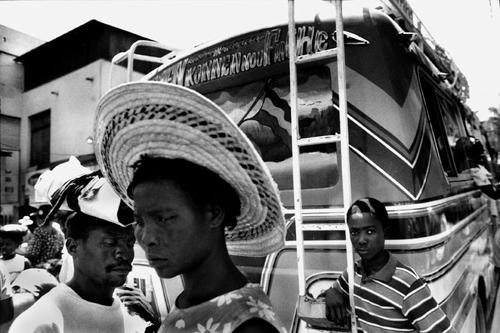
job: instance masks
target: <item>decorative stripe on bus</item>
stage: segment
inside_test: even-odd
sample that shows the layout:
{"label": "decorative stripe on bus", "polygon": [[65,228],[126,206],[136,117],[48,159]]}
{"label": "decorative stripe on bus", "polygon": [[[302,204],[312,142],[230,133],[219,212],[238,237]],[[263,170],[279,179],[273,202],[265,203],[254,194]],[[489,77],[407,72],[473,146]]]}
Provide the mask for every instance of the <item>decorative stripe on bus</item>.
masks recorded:
{"label": "decorative stripe on bus", "polygon": [[[390,148],[387,144],[381,144],[383,140],[377,137],[375,133],[365,131],[366,127],[360,126],[360,122],[355,122],[350,119],[349,134],[349,138],[350,148],[364,160],[400,189],[412,200],[418,200],[425,185],[429,171],[430,162],[433,157],[431,148],[432,144],[429,135],[426,130],[425,122],[421,121],[422,126],[417,133],[417,142],[420,142],[413,161],[401,159],[394,147]],[[370,146],[370,149],[365,148]]]}
{"label": "decorative stripe on bus", "polygon": [[[392,250],[398,250],[411,251],[415,252],[430,249],[445,243],[470,224],[477,217],[488,210],[488,205],[482,205],[481,207],[453,226],[451,228],[437,234],[430,236],[408,239],[386,239],[386,248]],[[305,240],[303,245],[313,248],[317,248],[324,247],[328,249],[345,249],[345,239],[337,239],[335,240]],[[287,240],[285,243],[286,246],[295,247],[296,241],[294,240]],[[337,234],[342,234],[345,232],[341,231]],[[325,231],[315,233],[326,233]]]}
{"label": "decorative stripe on bus", "polygon": [[[488,205],[486,201],[479,198],[475,199],[465,196],[441,205],[428,206],[427,209],[411,209],[406,212],[394,213],[389,214],[391,226],[389,232],[386,236],[387,243],[395,247],[402,246],[407,248],[413,244],[416,248],[426,247],[425,243],[429,243],[436,244],[440,239],[446,239],[446,233],[451,233],[457,225],[467,223],[465,220],[475,218],[480,214],[485,214],[488,210]],[[327,231],[304,231],[304,240],[311,240],[320,239],[327,240],[339,240],[343,241],[345,239],[343,230],[331,230]],[[303,214],[308,217],[304,224],[313,223],[321,225],[344,224],[343,215],[332,214],[323,216],[310,214]],[[286,240],[291,241],[295,240],[295,230],[291,226],[293,222],[290,220],[287,224],[287,229]]]}
{"label": "decorative stripe on bus", "polygon": [[[416,215],[421,216],[428,215],[429,210],[438,210],[454,204],[461,199],[467,199],[471,196],[475,196],[481,193],[480,190],[473,190],[467,192],[461,193],[446,197],[427,201],[406,203],[394,205],[386,204],[386,208],[390,217],[397,216],[410,216]],[[318,214],[333,216],[331,217],[335,220],[335,216],[343,220],[343,207],[334,207],[332,208],[319,208],[307,211],[313,211]],[[291,217],[294,213],[294,209],[284,209],[284,214]]]}
{"label": "decorative stripe on bus", "polygon": [[[409,165],[414,164],[418,154],[418,147],[421,142],[427,122],[426,112],[423,105],[418,83],[418,76],[412,72],[411,80],[406,92],[406,97],[401,105],[397,103],[394,96],[392,96],[376,83],[370,81],[365,75],[361,74],[353,68],[347,67],[347,77],[351,86],[356,88],[350,88],[348,92],[349,98],[348,103],[349,115],[349,119],[355,122],[360,126],[368,133],[381,142]],[[413,114],[413,116],[401,120],[406,126],[405,131],[399,128],[395,128],[396,124],[386,124],[388,119],[377,114],[381,112],[389,112],[392,116]],[[336,91],[336,86],[334,83],[333,100],[334,107],[337,108],[338,100],[338,95]],[[402,135],[406,135],[406,140],[400,140]],[[377,102],[373,105],[372,99],[376,99]],[[396,129],[402,131],[401,133],[395,133]],[[337,77],[335,72],[331,77]]]}

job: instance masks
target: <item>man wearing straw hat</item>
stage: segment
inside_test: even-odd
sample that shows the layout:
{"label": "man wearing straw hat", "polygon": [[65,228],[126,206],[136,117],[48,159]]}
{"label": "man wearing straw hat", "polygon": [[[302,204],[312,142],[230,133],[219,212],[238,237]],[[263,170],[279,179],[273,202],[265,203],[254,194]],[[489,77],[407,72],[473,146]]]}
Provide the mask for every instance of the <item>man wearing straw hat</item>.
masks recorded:
{"label": "man wearing straw hat", "polygon": [[136,223],[135,232],[138,242],[145,250],[149,261],[161,278],[168,278],[181,275],[185,288],[176,300],[174,308],[161,325],[159,332],[286,332],[267,296],[258,285],[251,284],[231,261],[230,254],[248,256],[264,256],[281,248],[284,243],[284,220],[277,190],[268,170],[249,140],[220,108],[202,95],[181,86],[155,82],[134,82],[117,87],[106,94],[99,102],[95,122],[95,151],[100,168],[120,197],[135,211]]}
{"label": "man wearing straw hat", "polygon": [[141,333],[146,330],[147,323],[138,316],[131,316],[114,291],[125,283],[128,275],[132,268],[135,239],[132,225],[132,212],[121,205],[119,199],[102,177],[96,172],[92,173],[79,165],[79,161],[71,160],[42,175],[34,190],[44,193],[53,206],[47,217],[48,219],[59,209],[74,211],[66,223],[67,235],[66,246],[69,254],[73,257],[74,269],[73,277],[66,283],[61,283],[42,297],[37,302],[14,321],[9,331],[13,333],[40,332],[92,332]]}

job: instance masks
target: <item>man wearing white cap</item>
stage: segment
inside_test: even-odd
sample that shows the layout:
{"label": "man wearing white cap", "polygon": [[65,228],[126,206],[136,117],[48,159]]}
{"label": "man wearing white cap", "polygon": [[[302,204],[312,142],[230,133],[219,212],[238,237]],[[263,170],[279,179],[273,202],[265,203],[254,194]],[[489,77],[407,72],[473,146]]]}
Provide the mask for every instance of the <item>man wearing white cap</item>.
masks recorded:
{"label": "man wearing white cap", "polygon": [[[105,212],[99,209],[100,205],[97,201],[102,200],[106,193],[107,185],[101,181],[98,174],[85,174],[74,179],[69,179],[50,198],[53,205],[52,213],[62,207],[76,211],[68,218],[66,247],[74,262],[74,276],[66,283],[61,283],[37,301],[33,306],[16,318],[9,331],[13,333],[46,332],[63,332],[67,333],[92,332],[143,333],[148,325],[141,317],[130,315],[118,297],[114,295],[115,289],[125,283],[132,266],[135,239],[130,219],[118,217],[128,215],[115,211]],[[58,175],[44,178],[52,184],[39,188],[49,189]],[[108,206],[118,208],[119,198],[116,204],[112,200],[107,202]],[[82,195],[87,198],[82,201]],[[100,184],[97,188],[96,183]]]}

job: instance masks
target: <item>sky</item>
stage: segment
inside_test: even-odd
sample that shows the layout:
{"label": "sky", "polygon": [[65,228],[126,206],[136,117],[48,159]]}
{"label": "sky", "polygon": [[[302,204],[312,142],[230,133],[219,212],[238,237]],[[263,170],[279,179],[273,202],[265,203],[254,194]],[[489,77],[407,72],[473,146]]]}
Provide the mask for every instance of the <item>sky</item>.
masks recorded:
{"label": "sky", "polygon": [[[46,41],[53,39],[90,20],[94,19],[160,42],[170,47],[182,49],[190,47],[204,42],[247,31],[252,28],[272,25],[278,20],[287,21],[287,0],[146,0],[124,1],[120,0],[108,1],[93,0],[79,1],[50,1],[46,0],[28,1],[8,1],[0,0],[0,24]],[[414,10],[431,33],[436,41],[448,51],[467,78],[470,86],[470,98],[467,103],[478,115],[481,120],[489,117],[488,106],[500,107],[500,5],[498,0],[408,0]],[[307,0],[297,0],[298,5],[308,6]],[[352,2],[358,0],[346,0]]]}

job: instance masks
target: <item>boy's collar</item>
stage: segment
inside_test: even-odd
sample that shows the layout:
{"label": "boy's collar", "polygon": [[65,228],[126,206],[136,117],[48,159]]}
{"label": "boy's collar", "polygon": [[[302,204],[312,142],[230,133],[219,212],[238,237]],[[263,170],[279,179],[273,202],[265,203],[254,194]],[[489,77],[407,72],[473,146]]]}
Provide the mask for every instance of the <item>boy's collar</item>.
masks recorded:
{"label": "boy's collar", "polygon": [[367,280],[371,280],[373,279],[388,283],[392,278],[395,272],[396,268],[397,261],[390,252],[387,251],[389,258],[387,262],[381,269],[376,272],[371,274],[372,275],[367,276],[363,266],[360,259],[356,263],[356,270],[362,277],[362,282],[366,282]]}

